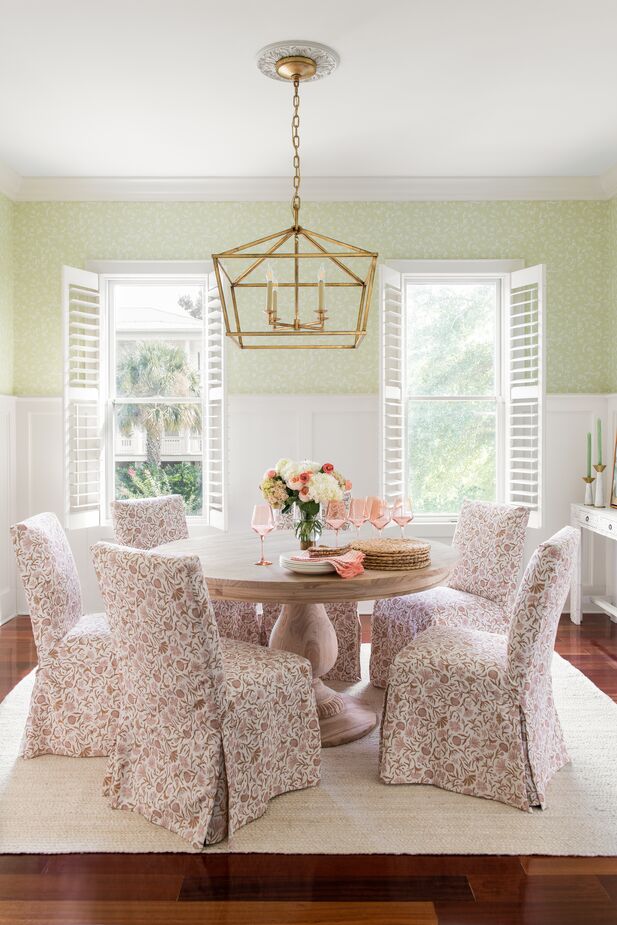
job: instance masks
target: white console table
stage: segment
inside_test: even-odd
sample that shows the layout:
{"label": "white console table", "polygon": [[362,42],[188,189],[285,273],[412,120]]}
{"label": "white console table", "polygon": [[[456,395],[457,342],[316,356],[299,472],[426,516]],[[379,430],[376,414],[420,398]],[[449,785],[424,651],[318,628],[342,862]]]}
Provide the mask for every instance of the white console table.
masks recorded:
{"label": "white console table", "polygon": [[[581,553],[586,531],[597,534],[612,540],[617,540],[617,509],[609,508],[597,508],[581,504],[571,504],[571,525],[581,528],[581,548],[572,581],[570,599],[570,614],[572,622],[578,624],[582,623],[582,584]],[[593,596],[592,601],[609,615],[613,622],[617,622],[617,605],[611,601],[601,597]]]}

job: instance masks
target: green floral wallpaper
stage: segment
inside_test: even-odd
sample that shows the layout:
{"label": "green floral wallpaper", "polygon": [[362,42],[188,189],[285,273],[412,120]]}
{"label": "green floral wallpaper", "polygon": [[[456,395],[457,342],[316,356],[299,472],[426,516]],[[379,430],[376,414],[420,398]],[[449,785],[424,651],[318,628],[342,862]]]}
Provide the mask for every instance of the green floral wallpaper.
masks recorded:
{"label": "green floral wallpaper", "polygon": [[14,349],[13,326],[13,228],[14,206],[10,200],[0,194],[0,394],[13,394],[13,363]]}
{"label": "green floral wallpaper", "polygon": [[610,352],[609,356],[610,372],[609,377],[610,391],[617,392],[617,197],[609,202],[609,248],[608,255],[610,276],[609,281],[610,302],[609,309],[609,328]]}
{"label": "green floral wallpaper", "polygon": [[[548,390],[554,392],[601,392],[613,387],[611,337],[610,273],[608,259],[610,222],[617,223],[606,202],[546,202],[303,203],[303,224],[380,252],[380,258],[523,258],[528,265],[544,261],[548,271]],[[117,203],[20,203],[15,206],[15,257],[14,390],[16,394],[57,395],[62,389],[60,286],[62,263],[83,266],[88,259],[196,259],[283,227],[290,221],[286,203]],[[241,352],[229,344],[229,390],[238,393],[375,392],[378,388],[378,349],[376,299],[368,336],[359,351],[289,351]]]}

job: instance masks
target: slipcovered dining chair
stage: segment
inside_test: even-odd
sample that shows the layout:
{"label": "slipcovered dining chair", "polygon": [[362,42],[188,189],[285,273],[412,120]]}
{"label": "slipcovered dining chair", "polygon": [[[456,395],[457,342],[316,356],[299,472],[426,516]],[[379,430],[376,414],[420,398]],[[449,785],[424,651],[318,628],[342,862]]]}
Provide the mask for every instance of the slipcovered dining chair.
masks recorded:
{"label": "slipcovered dining chair", "polygon": [[[116,501],[111,503],[113,525],[116,539],[121,545],[141,549],[151,549],[169,542],[185,539],[189,536],[183,498],[179,494],[159,497]],[[259,645],[262,633],[261,622],[255,604],[241,601],[214,601],[212,604],[221,635]]]}
{"label": "slipcovered dining chair", "polygon": [[198,557],[160,555],[99,542],[93,548],[94,565],[111,623],[119,666],[120,714],[115,745],[110,760],[104,788],[113,808],[131,810],[187,839],[196,848],[219,841],[264,813],[270,799],[282,793],[316,785],[320,776],[320,734],[309,662],[302,657],[220,637]]}
{"label": "slipcovered dining chair", "polygon": [[379,766],[381,780],[388,784],[419,783],[503,802],[523,810],[546,805],[546,787],[552,776],[569,760],[553,698],[551,664],[558,623],[567,596],[579,541],[578,531],[568,526],[537,548],[528,565],[516,598],[511,626],[507,636],[459,627],[433,626],[397,655],[390,669],[381,734]]}
{"label": "slipcovered dining chair", "polygon": [[[355,682],[361,679],[360,653],[361,641],[361,626],[356,602],[339,602],[325,604],[326,610],[335,630],[338,646],[338,654],[336,662],[328,674],[323,676],[324,681],[333,681]],[[261,642],[264,646],[268,645],[272,629],[281,611],[281,605],[274,603],[263,603],[263,609]]]}
{"label": "slipcovered dining chair", "polygon": [[109,754],[114,738],[118,714],[117,677],[110,630],[105,613],[83,614],[81,590],[75,562],[65,534],[55,514],[41,513],[11,527],[11,535],[29,609],[38,662],[22,749],[23,757],[30,758],[44,754],[72,756],[100,756]]}
{"label": "slipcovered dining chair", "polygon": [[396,655],[421,632],[434,625],[459,626],[507,634],[521,566],[529,511],[526,507],[484,502],[465,501],[462,506],[453,539],[453,546],[459,551],[459,558],[446,585],[414,594],[377,602],[373,611],[370,680],[375,687],[386,687],[389,669]]}

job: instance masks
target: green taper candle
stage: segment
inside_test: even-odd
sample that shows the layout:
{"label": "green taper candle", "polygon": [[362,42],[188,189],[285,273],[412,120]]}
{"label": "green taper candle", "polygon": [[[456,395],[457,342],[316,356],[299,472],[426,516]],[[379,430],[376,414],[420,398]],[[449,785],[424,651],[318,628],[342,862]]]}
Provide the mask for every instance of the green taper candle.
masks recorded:
{"label": "green taper candle", "polygon": [[591,432],[587,432],[587,477],[591,478],[592,456],[592,436]]}

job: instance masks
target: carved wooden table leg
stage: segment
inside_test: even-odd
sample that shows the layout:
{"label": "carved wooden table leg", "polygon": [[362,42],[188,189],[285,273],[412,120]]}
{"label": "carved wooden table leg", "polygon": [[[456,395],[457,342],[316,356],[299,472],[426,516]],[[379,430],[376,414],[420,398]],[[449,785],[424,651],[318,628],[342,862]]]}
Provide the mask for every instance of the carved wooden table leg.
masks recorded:
{"label": "carved wooden table leg", "polygon": [[310,660],[313,672],[313,682],[321,731],[322,747],[341,745],[364,736],[376,726],[378,720],[377,715],[351,696],[337,692],[325,685],[321,679],[335,664],[338,652],[336,634],[323,604],[309,603],[284,605],[271,633],[269,647],[298,654]]}

